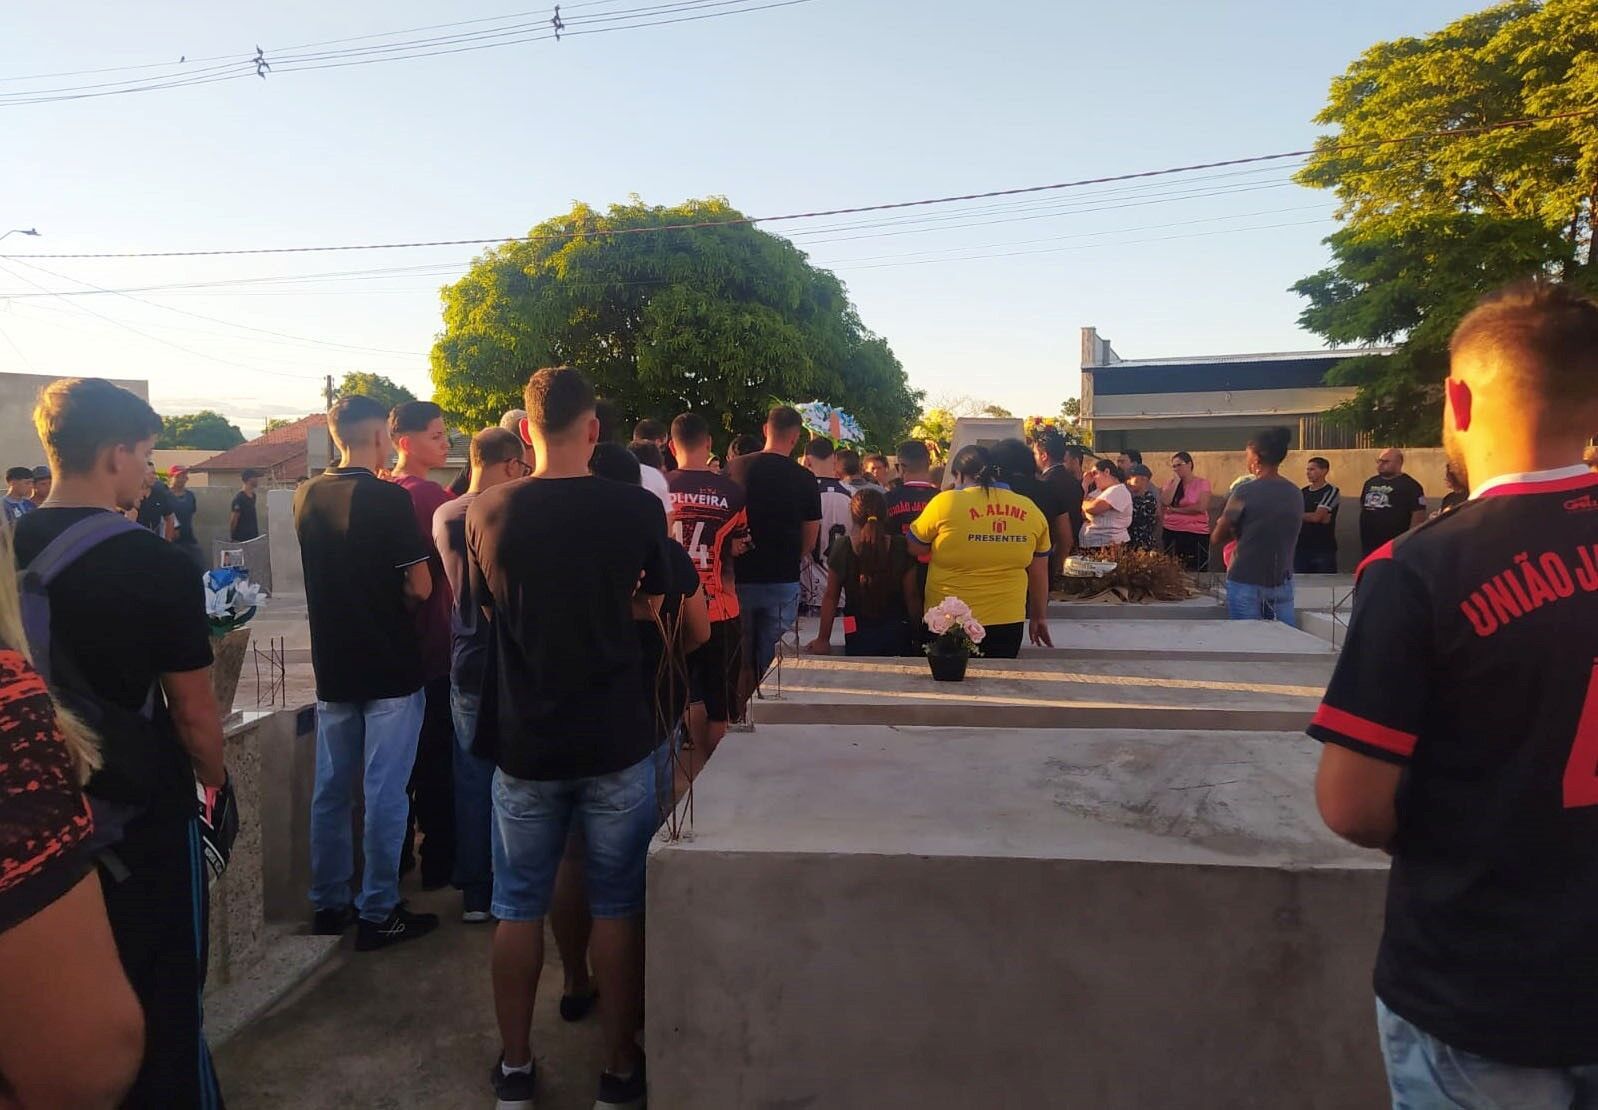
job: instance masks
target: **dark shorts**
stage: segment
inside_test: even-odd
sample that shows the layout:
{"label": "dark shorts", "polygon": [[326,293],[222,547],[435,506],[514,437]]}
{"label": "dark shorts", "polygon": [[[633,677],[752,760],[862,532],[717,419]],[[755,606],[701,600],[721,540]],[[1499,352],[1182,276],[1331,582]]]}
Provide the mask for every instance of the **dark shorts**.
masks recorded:
{"label": "dark shorts", "polygon": [[704,704],[707,718],[711,721],[724,723],[730,720],[732,707],[735,701],[743,655],[741,618],[736,617],[711,623],[709,641],[688,656],[692,700]]}
{"label": "dark shorts", "polygon": [[1298,550],[1295,554],[1294,574],[1336,574],[1338,569],[1337,564],[1337,551]]}
{"label": "dark shorts", "polygon": [[1018,657],[1027,626],[1027,622],[1017,622],[1012,624],[990,625],[986,627],[986,636],[981,646],[983,657],[997,659],[1014,659]]}

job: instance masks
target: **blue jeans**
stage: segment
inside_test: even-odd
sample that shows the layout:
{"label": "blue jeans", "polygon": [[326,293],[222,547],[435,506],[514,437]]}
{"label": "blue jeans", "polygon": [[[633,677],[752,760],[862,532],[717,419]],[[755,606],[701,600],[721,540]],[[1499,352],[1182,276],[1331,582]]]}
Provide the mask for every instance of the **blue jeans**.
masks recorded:
{"label": "blue jeans", "polygon": [[399,902],[399,864],[409,810],[407,784],[414,766],[425,703],[422,690],[404,697],[359,702],[317,703],[317,752],[311,819],[311,900],[316,909],[335,909],[349,904],[353,862],[352,812],[356,782],[362,782],[364,803],[363,868],[360,893],[355,903],[362,919],[382,922]]}
{"label": "blue jeans", "polygon": [[756,683],[762,679],[773,661],[777,642],[786,631],[794,627],[799,599],[799,583],[762,583],[738,584],[737,591],[743,624],[746,658],[751,660]]}
{"label": "blue jeans", "polygon": [[492,784],[495,764],[472,753],[480,707],[480,695],[451,687],[451,710],[456,742],[453,755],[454,814],[456,835],[453,884],[463,892],[465,908],[469,910],[489,909],[492,889]]}
{"label": "blue jeans", "polygon": [[1226,589],[1227,604],[1230,618],[1234,620],[1274,620],[1296,626],[1294,606],[1294,586],[1291,576],[1278,586],[1268,587],[1227,580]]}
{"label": "blue jeans", "polygon": [[626,769],[604,775],[570,780],[528,780],[515,778],[496,768],[493,778],[493,916],[502,921],[537,921],[547,913],[557,871],[574,818],[583,834],[586,885],[591,913],[596,918],[626,918],[641,915],[644,909],[645,869],[649,843],[660,822],[661,802],[657,784],[660,762],[658,749]]}
{"label": "blue jeans", "polygon": [[1387,1071],[1394,1110],[1570,1110],[1598,1107],[1598,1065],[1563,1068],[1534,1068],[1508,1064],[1458,1050],[1442,1042],[1391,1011],[1378,999],[1376,1004],[1380,1040]]}

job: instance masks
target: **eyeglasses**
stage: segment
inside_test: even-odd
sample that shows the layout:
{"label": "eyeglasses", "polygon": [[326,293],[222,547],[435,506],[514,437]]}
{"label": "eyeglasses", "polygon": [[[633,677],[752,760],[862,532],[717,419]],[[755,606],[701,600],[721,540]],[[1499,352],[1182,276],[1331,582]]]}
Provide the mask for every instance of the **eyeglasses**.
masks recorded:
{"label": "eyeglasses", "polygon": [[512,464],[518,477],[525,477],[531,474],[534,468],[523,459],[512,458],[514,459],[506,460]]}

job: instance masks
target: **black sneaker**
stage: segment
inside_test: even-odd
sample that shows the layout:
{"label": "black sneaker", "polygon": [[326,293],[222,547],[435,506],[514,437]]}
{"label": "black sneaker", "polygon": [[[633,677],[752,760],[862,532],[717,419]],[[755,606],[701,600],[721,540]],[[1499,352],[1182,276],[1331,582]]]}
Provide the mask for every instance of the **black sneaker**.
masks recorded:
{"label": "black sneaker", "polygon": [[559,1005],[559,1014],[564,1021],[571,1023],[579,1022],[593,1009],[598,997],[598,990],[591,986],[587,991],[577,994],[562,994]]}
{"label": "black sneaker", "polygon": [[402,903],[394,908],[386,920],[380,923],[361,918],[358,923],[355,947],[357,951],[371,951],[426,935],[437,928],[439,921],[437,914],[413,914]]}
{"label": "black sneaker", "polygon": [[641,1110],[646,1104],[646,1082],[644,1062],[641,1057],[638,1065],[626,1079],[620,1078],[607,1071],[601,1074],[594,1110],[616,1110],[621,1107],[630,1110]]}
{"label": "black sneaker", "polygon": [[503,1055],[493,1068],[491,1082],[497,1097],[496,1110],[532,1110],[536,1084],[536,1067],[527,1073],[517,1072],[506,1073],[502,1067],[503,1059]]}
{"label": "black sneaker", "polygon": [[357,921],[357,911],[352,904],[341,907],[315,910],[312,935],[327,936],[341,936]]}

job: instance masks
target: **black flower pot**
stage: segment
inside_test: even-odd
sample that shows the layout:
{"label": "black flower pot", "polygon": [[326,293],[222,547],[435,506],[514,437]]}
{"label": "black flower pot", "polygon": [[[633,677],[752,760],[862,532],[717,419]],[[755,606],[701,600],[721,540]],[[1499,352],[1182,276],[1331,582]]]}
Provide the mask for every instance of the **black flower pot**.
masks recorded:
{"label": "black flower pot", "polygon": [[960,682],[965,678],[969,655],[967,651],[959,649],[939,651],[935,646],[928,651],[927,657],[933,678],[937,681],[950,682]]}

